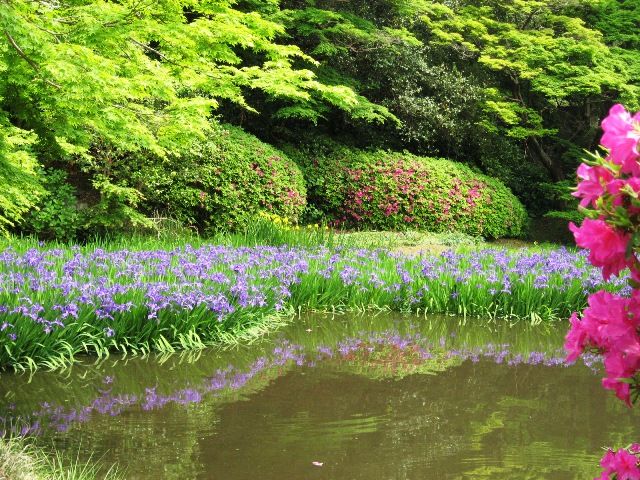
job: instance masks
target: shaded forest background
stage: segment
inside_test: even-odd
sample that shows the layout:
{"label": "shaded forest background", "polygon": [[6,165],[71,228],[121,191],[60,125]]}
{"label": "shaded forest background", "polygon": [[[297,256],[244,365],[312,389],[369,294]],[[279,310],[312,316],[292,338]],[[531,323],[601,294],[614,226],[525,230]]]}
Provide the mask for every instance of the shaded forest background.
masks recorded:
{"label": "shaded forest background", "polygon": [[[63,239],[149,227],[151,216],[171,218],[202,231],[239,228],[261,209],[299,221],[341,221],[349,214],[352,228],[370,212],[327,210],[326,205],[347,198],[314,168],[338,155],[343,169],[351,174],[375,167],[381,172],[414,172],[422,157],[445,158],[464,166],[463,172],[450,175],[466,179],[470,171],[498,179],[512,191],[532,217],[574,208],[568,190],[583,151],[597,149],[600,119],[614,103],[621,102],[634,111],[640,107],[640,3],[636,0],[357,0],[353,1],[273,0],[49,1],[3,0],[0,9],[0,230]],[[404,228],[383,218],[406,206],[386,205],[379,224],[386,228]],[[362,150],[400,152],[394,156],[363,157]],[[470,182],[463,193],[467,196],[476,188]],[[363,227],[380,226],[372,220]],[[507,212],[521,211],[510,204]]]}

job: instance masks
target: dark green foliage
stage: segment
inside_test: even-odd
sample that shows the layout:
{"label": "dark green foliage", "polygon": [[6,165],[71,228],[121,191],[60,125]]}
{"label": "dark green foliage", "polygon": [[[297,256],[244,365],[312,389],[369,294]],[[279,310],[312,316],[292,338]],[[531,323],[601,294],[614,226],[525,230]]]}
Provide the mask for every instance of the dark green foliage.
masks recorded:
{"label": "dark green foliage", "polygon": [[151,215],[167,216],[196,227],[200,230],[234,230],[245,227],[261,211],[272,212],[296,223],[306,203],[306,192],[301,171],[284,153],[248,134],[238,127],[214,125],[212,134],[203,142],[199,142],[180,155],[171,155],[162,160],[152,155],[140,155],[133,157],[126,163],[129,167],[118,172],[121,181],[141,192],[144,198],[141,204],[142,210]]}
{"label": "dark green foliage", "polygon": [[531,216],[537,217],[554,208],[558,208],[557,197],[546,196],[540,186],[550,182],[548,175],[543,166],[536,162],[528,161],[526,153],[520,146],[507,137],[486,135],[485,137],[480,136],[468,146],[474,146],[481,155],[480,164],[482,172],[491,177],[497,178],[509,188],[525,206]]}
{"label": "dark green foliage", "polygon": [[558,200],[558,204],[564,207],[560,210],[553,210],[546,212],[545,217],[550,218],[554,218],[564,220],[568,223],[569,221],[579,224],[584,220],[585,216],[579,207],[579,202],[577,198],[571,195],[572,191],[575,190],[575,181],[568,181],[546,184],[542,184],[540,188],[546,198],[554,199]]}
{"label": "dark green foliage", "polygon": [[[471,137],[482,119],[481,102],[485,96],[482,83],[473,75],[461,73],[449,59],[438,56],[438,52],[422,42],[406,29],[386,27],[380,18],[362,18],[354,12],[370,15],[372,9],[350,2],[334,11],[309,8],[283,12],[285,23],[300,46],[323,62],[317,70],[318,77],[328,82],[338,82],[353,85],[371,100],[386,107],[402,123],[368,124],[344,120],[360,143],[395,149],[409,149],[415,153],[451,156],[468,160],[470,153],[477,154],[470,146],[473,142]],[[394,10],[390,4],[387,13]]]}
{"label": "dark green foliage", "polygon": [[355,144],[410,151],[418,155],[442,156],[471,165],[503,180],[536,213],[561,206],[546,198],[537,185],[565,179],[577,166],[576,152],[594,148],[600,135],[599,120],[613,103],[623,101],[632,109],[638,104],[640,71],[638,1],[614,0],[465,0],[447,1],[381,0],[345,2],[330,0],[301,1],[284,0],[286,28],[298,46],[322,61],[316,72],[320,78],[355,86],[366,98],[386,107],[403,123],[398,128],[390,122],[382,125],[356,123],[339,115],[325,133],[351,134]]}
{"label": "dark green foliage", "polygon": [[40,201],[38,208],[30,211],[21,226],[26,232],[35,234],[38,238],[70,240],[75,238],[80,225],[80,215],[77,209],[76,189],[67,182],[67,175],[64,170],[49,169],[41,173],[42,182],[45,192]]}
{"label": "dark green foliage", "polygon": [[636,0],[601,0],[597,2],[591,2],[587,4],[590,10],[585,16],[586,20],[592,24],[593,28],[597,29],[603,33],[604,39],[616,56],[622,59],[629,74],[632,79],[628,88],[640,88],[640,3]]}
{"label": "dark green foliage", "polygon": [[456,58],[456,63],[466,72],[471,64],[474,71],[481,70],[488,80],[487,97],[483,104],[486,114],[482,127],[490,132],[499,133],[522,143],[527,149],[528,156],[545,167],[554,181],[560,181],[576,166],[575,162],[564,162],[567,152],[576,148],[590,148],[598,134],[597,125],[605,110],[614,103],[622,101],[635,108],[640,97],[640,88],[629,61],[620,49],[609,45],[598,28],[591,28],[580,16],[588,5],[607,3],[609,7],[620,10],[620,2],[600,2],[545,0],[462,0],[453,5],[445,1],[435,1],[425,5],[423,41],[448,49]]}
{"label": "dark green foliage", "polygon": [[302,164],[309,191],[309,201],[317,211],[338,225],[359,228],[396,230],[409,229],[421,229],[437,232],[459,232],[491,238],[520,236],[525,233],[527,214],[519,200],[499,181],[474,172],[470,168],[447,160],[419,157],[406,153],[375,151],[370,152],[325,144],[313,146],[295,155]]}
{"label": "dark green foliage", "polygon": [[611,45],[620,48],[631,50],[635,50],[636,56],[640,55],[638,51],[640,48],[640,3],[636,0],[600,0],[596,2],[590,2],[587,4],[590,10],[586,18],[596,28],[602,32],[607,42]]}
{"label": "dark green foliage", "polygon": [[125,232],[129,233],[140,228],[152,229],[153,223],[140,210],[141,204],[144,197],[139,190],[118,184],[102,175],[96,175],[92,182],[95,190],[99,196],[99,201],[82,211],[84,221],[82,226],[86,234],[90,236],[91,234],[106,235],[115,234],[119,232]]}

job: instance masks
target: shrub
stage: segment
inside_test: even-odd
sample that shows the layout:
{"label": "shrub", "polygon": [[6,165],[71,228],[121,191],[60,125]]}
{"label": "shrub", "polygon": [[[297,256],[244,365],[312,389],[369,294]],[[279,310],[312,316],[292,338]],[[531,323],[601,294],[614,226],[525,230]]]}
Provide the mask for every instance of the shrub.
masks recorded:
{"label": "shrub", "polygon": [[67,174],[64,170],[48,169],[42,172],[40,176],[42,185],[45,191],[36,208],[32,209],[25,217],[22,227],[23,231],[35,234],[38,238],[69,240],[74,239],[80,225],[80,217],[76,205],[76,189],[67,182]]}
{"label": "shrub", "polygon": [[459,232],[493,238],[508,236],[516,237],[523,235],[527,220],[526,210],[517,198],[498,180],[476,173],[464,165],[447,160],[419,157],[406,153],[376,151],[372,152],[340,147],[331,147],[321,144],[304,152],[299,150],[295,155],[305,174],[311,211],[315,209],[335,224],[350,227],[388,230],[421,229],[436,232]]}
{"label": "shrub", "polygon": [[139,155],[130,161],[127,170],[118,174],[145,197],[140,207],[150,215],[160,213],[202,230],[236,230],[247,226],[259,212],[264,211],[276,214],[296,223],[306,203],[306,193],[303,176],[298,166],[282,152],[237,127],[226,125],[214,125],[212,134],[208,139],[191,147],[188,152],[171,156],[163,160],[156,157]]}
{"label": "shrub", "polygon": [[98,201],[92,205],[82,210],[83,227],[85,234],[102,236],[134,232],[141,229],[153,230],[153,222],[138,210],[145,198],[137,189],[112,183],[108,177],[99,174],[93,176],[91,183],[94,191],[98,196]]}

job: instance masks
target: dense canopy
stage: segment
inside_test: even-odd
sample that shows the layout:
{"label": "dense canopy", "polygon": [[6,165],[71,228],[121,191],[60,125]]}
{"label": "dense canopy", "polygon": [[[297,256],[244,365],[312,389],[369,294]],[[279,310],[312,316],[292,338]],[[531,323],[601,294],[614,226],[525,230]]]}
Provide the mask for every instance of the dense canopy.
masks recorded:
{"label": "dense canopy", "polygon": [[148,199],[150,189],[133,186],[121,173],[135,167],[135,158],[155,158],[158,164],[190,154],[194,145],[208,141],[219,123],[233,123],[271,145],[309,143],[328,135],[348,147],[405,151],[421,156],[444,157],[501,180],[518,196],[533,216],[568,207],[564,187],[584,150],[598,146],[599,119],[616,101],[638,109],[640,94],[640,6],[634,0],[378,0],[345,2],[329,0],[164,0],[160,1],[40,0],[0,1],[0,231],[50,232],[70,236],[59,228],[60,218],[75,218],[74,232],[95,233],[99,228],[120,230],[144,223],[150,209],[158,207],[157,199]]}

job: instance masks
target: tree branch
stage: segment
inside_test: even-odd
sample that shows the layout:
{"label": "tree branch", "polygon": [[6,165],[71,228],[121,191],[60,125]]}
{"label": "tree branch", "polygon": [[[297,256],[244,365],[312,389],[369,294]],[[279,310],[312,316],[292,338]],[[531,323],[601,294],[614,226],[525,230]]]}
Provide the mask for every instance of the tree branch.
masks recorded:
{"label": "tree branch", "polygon": [[164,54],[158,50],[150,46],[140,42],[130,37],[129,40],[136,45],[146,50],[155,54],[162,59],[168,63],[179,67],[185,69],[190,69],[195,72],[199,75],[203,75],[218,81],[217,77],[209,73],[201,71],[194,67],[182,64],[173,60],[169,58]]}
{"label": "tree branch", "polygon": [[148,45],[142,43],[132,38],[129,38],[130,41],[136,45],[140,47],[157,55],[161,58],[167,62],[177,66],[185,68],[184,67],[184,66],[172,60],[167,57],[161,52],[156,49],[155,49]]}
{"label": "tree branch", "polygon": [[[31,67],[34,70],[40,74],[40,69],[39,65],[25,54],[25,53],[15,41],[13,37],[5,30],[4,33],[12,47],[15,49],[19,56],[25,60]],[[57,89],[61,89],[61,86],[52,81],[45,78],[41,78],[41,80]]]}
{"label": "tree branch", "polygon": [[526,29],[529,24],[540,9],[539,8],[535,8],[534,10],[533,8],[529,15],[525,20],[523,24],[520,27],[521,31],[522,30]]}
{"label": "tree branch", "polygon": [[132,6],[131,10],[128,11],[122,18],[105,23],[102,24],[103,27],[108,28],[116,26],[120,23],[128,21],[130,18],[135,17],[140,18],[141,13],[141,9],[146,6],[153,6],[154,2],[153,1],[146,4],[144,4],[144,0],[138,0],[136,4]]}
{"label": "tree branch", "polygon": [[554,181],[561,181],[564,177],[563,172],[561,166],[551,158],[542,145],[536,137],[532,136],[527,140],[530,140],[532,144],[540,162],[548,171],[551,175]]}
{"label": "tree branch", "polygon": [[29,22],[33,25],[38,29],[54,37],[57,43],[61,43],[60,38],[59,38],[62,34],[49,30],[43,27],[37,25],[31,22]]}

